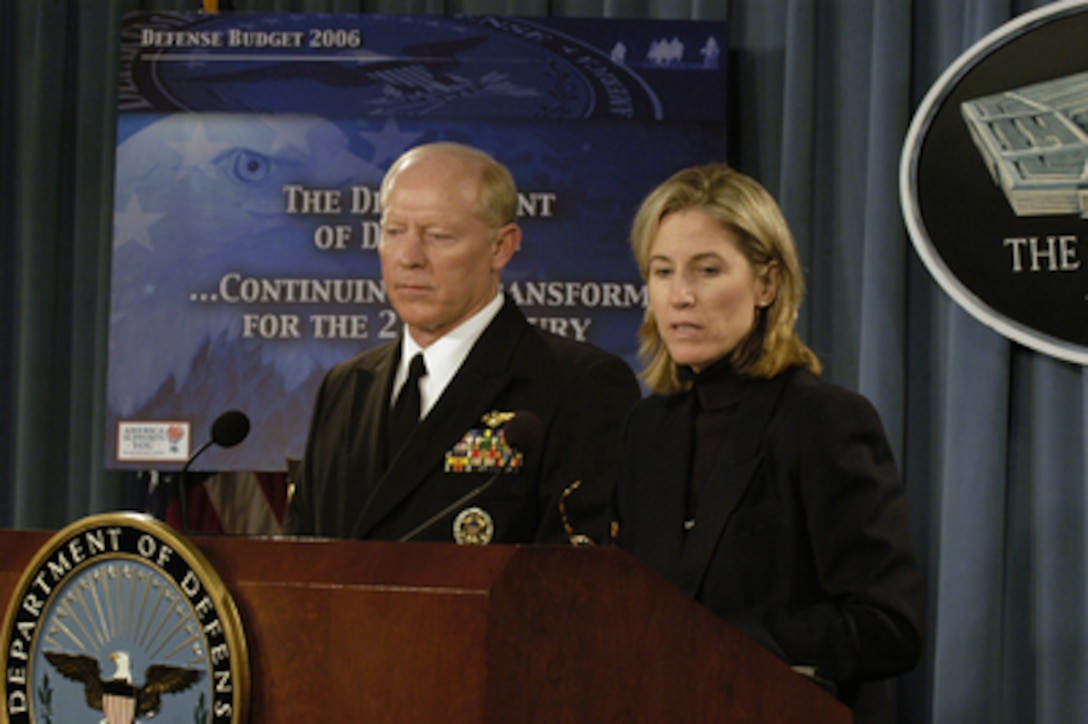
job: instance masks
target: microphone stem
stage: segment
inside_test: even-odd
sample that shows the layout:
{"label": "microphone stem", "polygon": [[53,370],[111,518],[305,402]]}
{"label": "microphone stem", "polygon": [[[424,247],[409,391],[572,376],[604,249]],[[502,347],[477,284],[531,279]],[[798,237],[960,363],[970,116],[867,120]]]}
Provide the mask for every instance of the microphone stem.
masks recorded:
{"label": "microphone stem", "polygon": [[415,536],[424,531],[465,503],[480,495],[495,483],[503,471],[500,467],[486,482],[464,495],[429,518],[408,533],[399,538],[397,542],[406,542],[412,540]]}
{"label": "microphone stem", "polygon": [[189,535],[187,489],[186,480],[188,473],[184,468],[179,474],[178,485],[178,489],[182,530],[183,534]]}
{"label": "microphone stem", "polygon": [[187,481],[189,468],[196,458],[215,442],[210,440],[205,443],[194,453],[189,458],[183,466],[180,472],[178,480],[178,485],[180,512],[183,533],[188,535],[189,531],[188,500]]}

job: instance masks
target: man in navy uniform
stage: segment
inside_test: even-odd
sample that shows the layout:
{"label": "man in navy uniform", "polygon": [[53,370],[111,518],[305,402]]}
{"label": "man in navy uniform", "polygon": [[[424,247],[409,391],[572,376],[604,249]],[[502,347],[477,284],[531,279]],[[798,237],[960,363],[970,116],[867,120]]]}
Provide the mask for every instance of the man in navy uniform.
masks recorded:
{"label": "man in navy uniform", "polygon": [[[559,505],[564,491],[577,480],[582,484],[566,503],[571,523],[578,533],[600,541],[608,536],[608,503],[618,467],[618,441],[623,418],[641,394],[633,373],[624,361],[591,345],[556,336],[533,327],[500,288],[501,272],[521,245],[522,231],[516,222],[517,190],[509,171],[484,152],[455,143],[433,143],[412,149],[392,164],[381,185],[382,230],[379,252],[387,295],[405,327],[398,339],[333,366],[319,389],[300,475],[285,518],[288,534],[371,539],[515,543],[568,543]],[[475,464],[497,445],[505,456],[523,452],[523,458],[478,495],[469,495],[494,475],[491,467]],[[499,435],[512,412],[526,419],[514,441]],[[409,423],[395,421],[407,413]]]}

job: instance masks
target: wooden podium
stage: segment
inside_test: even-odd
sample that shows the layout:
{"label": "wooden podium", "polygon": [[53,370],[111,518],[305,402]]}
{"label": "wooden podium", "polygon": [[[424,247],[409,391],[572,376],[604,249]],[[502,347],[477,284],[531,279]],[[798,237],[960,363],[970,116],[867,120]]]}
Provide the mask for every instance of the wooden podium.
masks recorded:
{"label": "wooden podium", "polygon": [[[619,549],[608,548],[522,547],[195,536],[191,538],[230,589],[245,627],[252,678],[251,722],[337,721],[424,722],[850,722],[850,710]],[[0,531],[0,605],[4,611],[25,567],[52,533],[33,531]]]}

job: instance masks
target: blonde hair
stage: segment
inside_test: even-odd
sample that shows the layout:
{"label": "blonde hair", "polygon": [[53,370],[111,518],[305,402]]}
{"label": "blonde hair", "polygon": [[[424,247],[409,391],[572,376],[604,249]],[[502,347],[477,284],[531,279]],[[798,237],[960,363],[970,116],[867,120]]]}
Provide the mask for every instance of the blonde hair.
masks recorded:
{"label": "blonde hair", "polygon": [[467,145],[454,142],[435,142],[417,146],[404,153],[390,166],[383,179],[380,189],[379,202],[384,209],[392,182],[401,171],[412,162],[426,157],[437,156],[453,157],[478,164],[480,168],[480,185],[479,206],[473,212],[491,228],[497,229],[507,224],[516,222],[518,206],[518,196],[515,182],[508,169],[486,152]]}
{"label": "blonde hair", "polygon": [[[724,164],[708,164],[679,171],[656,188],[644,199],[634,219],[631,234],[632,249],[644,281],[648,280],[649,263],[655,238],[662,219],[670,213],[698,207],[736,235],[740,249],[750,262],[757,278],[769,274],[774,266],[778,277],[777,295],[769,306],[759,310],[755,326],[745,339],[729,354],[733,368],[744,375],[771,378],[792,366],[801,366],[819,375],[822,366],[815,354],[798,336],[795,326],[804,290],[804,280],[792,234],[775,200],[756,180]],[[661,337],[651,307],[647,308],[639,333],[641,355],[647,364],[640,375],[652,391],[667,394],[680,391],[687,386],[680,378],[679,367],[672,359]]]}

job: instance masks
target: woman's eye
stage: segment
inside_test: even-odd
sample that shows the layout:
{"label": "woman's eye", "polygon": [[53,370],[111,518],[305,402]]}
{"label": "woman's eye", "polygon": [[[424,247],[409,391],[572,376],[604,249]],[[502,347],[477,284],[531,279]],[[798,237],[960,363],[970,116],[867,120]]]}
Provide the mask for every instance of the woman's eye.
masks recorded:
{"label": "woman's eye", "polygon": [[713,265],[704,265],[699,267],[699,273],[704,276],[716,276],[720,271],[720,267]]}
{"label": "woman's eye", "polygon": [[651,275],[656,278],[667,278],[671,275],[672,271],[671,269],[662,267],[651,269]]}

